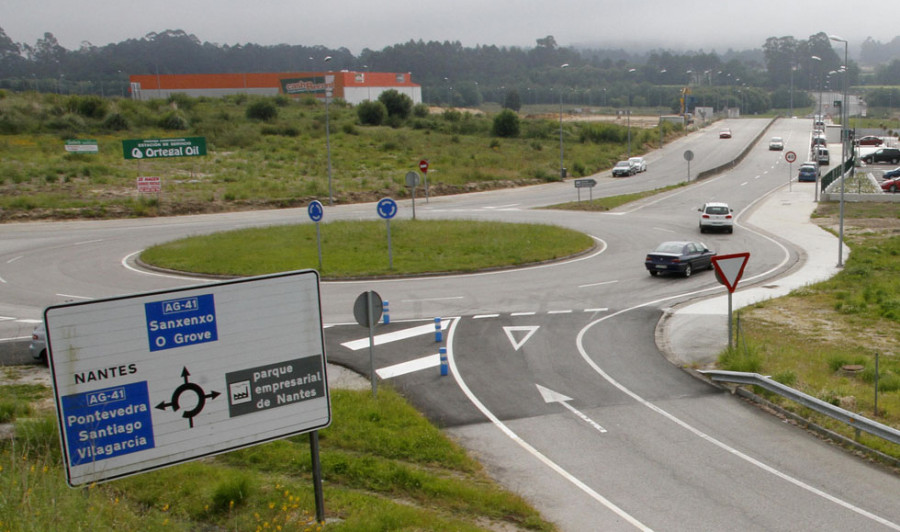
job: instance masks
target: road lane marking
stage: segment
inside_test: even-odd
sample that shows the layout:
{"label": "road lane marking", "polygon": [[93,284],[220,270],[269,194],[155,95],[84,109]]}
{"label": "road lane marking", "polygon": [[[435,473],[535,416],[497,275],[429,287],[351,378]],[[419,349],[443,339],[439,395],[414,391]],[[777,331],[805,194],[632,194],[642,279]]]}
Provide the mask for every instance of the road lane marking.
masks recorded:
{"label": "road lane marking", "polygon": [[389,366],[376,370],[376,374],[383,379],[391,378],[438,366],[440,365],[440,354],[434,354]]}
{"label": "road lane marking", "polygon": [[605,285],[610,284],[614,284],[620,282],[617,280],[612,280],[610,281],[606,281],[595,283],[580,285],[579,284],[578,288],[588,288],[592,287]]}
{"label": "road lane marking", "polygon": [[544,387],[536,384],[537,387],[543,399],[548,403],[556,402],[561,404],[571,412],[597,430],[602,433],[606,433],[608,431],[583,413],[571,406],[568,402],[572,400],[572,398]]}
{"label": "road lane marking", "polygon": [[[431,324],[423,325],[389,333],[375,335],[373,340],[375,346],[431,333],[435,332],[435,327],[432,322]],[[368,337],[360,339],[341,343],[341,345],[355,351],[369,347],[370,343]],[[441,322],[441,330],[447,329],[449,320],[443,319]]]}
{"label": "road lane marking", "polygon": [[473,319],[479,319],[496,318],[500,316],[500,314],[485,314],[481,315],[476,315],[471,318]]}
{"label": "road lane marking", "polygon": [[[510,326],[502,328],[504,332],[514,348],[517,352],[531,337],[534,333],[538,330],[539,326]],[[519,333],[524,332],[526,334],[519,339],[517,341],[513,333]]]}

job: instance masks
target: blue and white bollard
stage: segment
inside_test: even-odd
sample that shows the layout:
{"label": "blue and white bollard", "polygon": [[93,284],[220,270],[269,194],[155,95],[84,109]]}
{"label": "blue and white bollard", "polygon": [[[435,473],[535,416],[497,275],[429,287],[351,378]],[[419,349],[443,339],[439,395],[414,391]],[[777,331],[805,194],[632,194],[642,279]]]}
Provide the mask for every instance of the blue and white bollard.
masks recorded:
{"label": "blue and white bollard", "polygon": [[439,347],[440,363],[440,368],[441,376],[447,376],[449,371],[448,360],[447,356],[446,347]]}
{"label": "blue and white bollard", "polygon": [[387,325],[388,324],[390,323],[389,306],[389,302],[387,300],[383,300],[383,324]]}
{"label": "blue and white bollard", "polygon": [[435,328],[435,342],[438,343],[442,341],[441,318],[439,317],[434,318]]}

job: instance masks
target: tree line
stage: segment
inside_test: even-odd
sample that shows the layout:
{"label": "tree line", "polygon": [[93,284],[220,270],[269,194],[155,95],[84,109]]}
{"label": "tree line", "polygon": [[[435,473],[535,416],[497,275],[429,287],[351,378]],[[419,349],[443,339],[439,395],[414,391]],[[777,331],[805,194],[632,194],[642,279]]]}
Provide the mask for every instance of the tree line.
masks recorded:
{"label": "tree line", "polygon": [[[13,42],[0,27],[0,87],[9,90],[127,96],[129,74],[147,74],[318,71],[328,68],[364,71],[411,72],[414,81],[422,86],[423,100],[428,103],[476,106],[485,101],[502,103],[512,98],[526,105],[564,103],[568,106],[645,107],[673,108],[677,106],[683,87],[691,87],[698,103],[721,107],[740,105],[751,112],[761,112],[799,98],[795,91],[813,91],[838,86],[846,74],[848,85],[900,85],[900,58],[879,65],[870,73],[865,74],[854,60],[845,65],[840,45],[821,32],[803,40],[792,37],[769,37],[758,50],[678,53],[660,50],[639,53],[618,49],[601,50],[559,46],[553,36],[538,38],[532,48],[489,46],[463,47],[459,42],[411,41],[375,50],[365,49],[357,56],[345,48],[281,44],[270,46],[251,44],[223,45],[205,42],[178,29],[97,47],[85,41],[78,50],[66,50],[50,32],[31,45]],[[900,39],[884,45],[869,39],[861,47],[867,57],[892,57],[884,51],[900,48]],[[323,60],[332,58],[327,68]]]}

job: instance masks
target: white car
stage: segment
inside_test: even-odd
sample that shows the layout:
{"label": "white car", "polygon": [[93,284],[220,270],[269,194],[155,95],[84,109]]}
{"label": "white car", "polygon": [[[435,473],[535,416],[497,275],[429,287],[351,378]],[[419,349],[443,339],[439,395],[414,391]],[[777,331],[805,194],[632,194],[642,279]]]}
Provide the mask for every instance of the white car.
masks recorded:
{"label": "white car", "polygon": [[769,150],[775,150],[780,151],[784,149],[784,142],[782,137],[772,137],[769,143]]}
{"label": "white car", "polygon": [[647,164],[643,157],[633,157],[628,159],[628,162],[632,164],[633,167],[635,167],[637,173],[645,172],[647,169]]}
{"label": "white car", "polygon": [[733,233],[733,210],[729,207],[727,203],[717,202],[705,203],[699,210],[700,214],[699,224],[700,232],[704,234],[707,230],[714,229],[723,230],[729,233]]}

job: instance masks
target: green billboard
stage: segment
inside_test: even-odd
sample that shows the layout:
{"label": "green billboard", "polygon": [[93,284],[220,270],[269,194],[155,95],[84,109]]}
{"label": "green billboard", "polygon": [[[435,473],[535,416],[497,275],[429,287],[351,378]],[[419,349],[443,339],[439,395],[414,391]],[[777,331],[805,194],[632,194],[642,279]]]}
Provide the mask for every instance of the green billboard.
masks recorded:
{"label": "green billboard", "polygon": [[174,157],[182,157],[203,156],[207,154],[205,137],[187,137],[183,138],[155,139],[129,139],[122,140],[124,159],[148,159]]}

